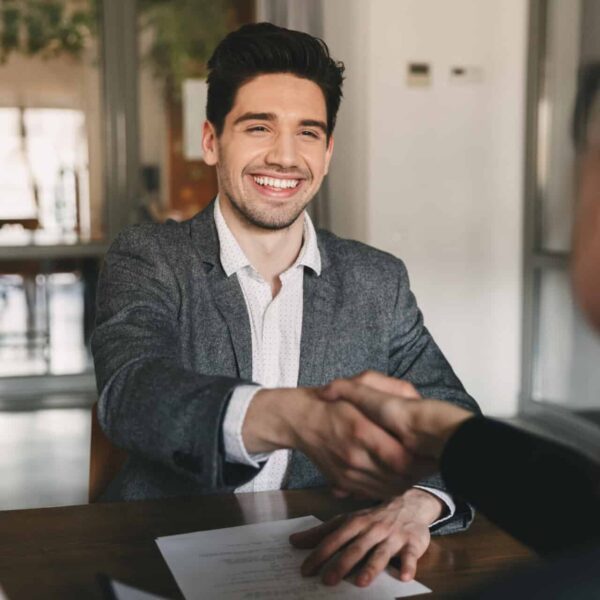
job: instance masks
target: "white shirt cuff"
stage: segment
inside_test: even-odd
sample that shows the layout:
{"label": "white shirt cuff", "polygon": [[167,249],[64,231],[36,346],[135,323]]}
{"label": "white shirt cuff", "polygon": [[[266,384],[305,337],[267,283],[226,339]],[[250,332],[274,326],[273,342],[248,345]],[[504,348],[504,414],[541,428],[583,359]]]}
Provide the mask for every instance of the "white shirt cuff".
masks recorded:
{"label": "white shirt cuff", "polygon": [[230,399],[223,422],[223,435],[225,455],[226,462],[243,464],[251,466],[255,468],[260,468],[260,462],[267,460],[272,453],[259,453],[250,455],[247,451],[243,442],[242,433],[242,428],[247,411],[250,403],[256,394],[263,387],[252,385],[242,385],[235,388]]}
{"label": "white shirt cuff", "polygon": [[452,498],[449,494],[443,491],[425,486],[414,485],[415,488],[424,490],[440,499],[446,506],[447,510],[444,516],[436,521],[429,526],[432,527],[438,524],[446,521],[454,515],[456,511],[456,507],[455,503]]}

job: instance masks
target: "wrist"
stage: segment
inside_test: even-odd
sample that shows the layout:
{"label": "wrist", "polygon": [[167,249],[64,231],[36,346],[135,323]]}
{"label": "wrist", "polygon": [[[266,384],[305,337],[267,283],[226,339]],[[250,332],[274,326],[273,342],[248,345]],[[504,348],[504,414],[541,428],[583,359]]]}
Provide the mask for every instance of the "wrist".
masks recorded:
{"label": "wrist", "polygon": [[254,397],[248,408],[242,428],[242,436],[244,444],[250,453],[269,452],[280,449],[295,448],[297,443],[297,431],[302,412],[303,402],[303,396],[300,389],[288,388],[278,388],[274,389],[261,389]]}
{"label": "wrist", "polygon": [[439,520],[446,509],[446,505],[441,499],[425,490],[418,488],[411,488],[405,492],[403,496],[407,502],[415,503],[415,520],[428,526]]}
{"label": "wrist", "polygon": [[447,442],[461,424],[466,420],[473,417],[473,413],[447,402],[436,400],[424,400],[419,403],[414,403],[411,407],[413,411],[411,422],[412,433],[415,439],[415,450],[420,454],[432,457],[436,460],[440,459]]}

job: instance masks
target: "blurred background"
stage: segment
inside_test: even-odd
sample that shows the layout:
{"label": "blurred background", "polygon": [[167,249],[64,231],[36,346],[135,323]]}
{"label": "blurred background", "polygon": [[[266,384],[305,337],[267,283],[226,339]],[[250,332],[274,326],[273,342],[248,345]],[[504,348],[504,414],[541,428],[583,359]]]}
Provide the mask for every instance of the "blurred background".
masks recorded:
{"label": "blurred background", "polygon": [[568,268],[576,163],[571,137],[571,115],[582,64],[600,60],[600,2],[591,0],[223,0],[0,0],[0,509],[87,502],[91,408],[97,397],[88,341],[93,330],[96,279],[109,242],[128,223],[188,218],[203,208],[216,194],[215,172],[203,163],[200,139],[204,115],[206,62],[219,39],[242,23],[266,20],[323,37],[347,69],[331,172],[311,211],[319,226],[392,252],[404,260],[427,324],[468,390],[490,416],[518,417],[533,427],[544,427],[569,443],[600,447],[600,345],[574,305],[569,287]]}

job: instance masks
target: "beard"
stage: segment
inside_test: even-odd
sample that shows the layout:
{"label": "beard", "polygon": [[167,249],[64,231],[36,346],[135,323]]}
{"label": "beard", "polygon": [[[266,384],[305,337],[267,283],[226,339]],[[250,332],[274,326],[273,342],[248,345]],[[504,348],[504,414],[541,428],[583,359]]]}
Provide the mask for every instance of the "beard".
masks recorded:
{"label": "beard", "polygon": [[253,226],[263,229],[274,231],[285,229],[291,226],[302,214],[312,198],[310,198],[305,202],[295,206],[290,207],[284,214],[277,214],[272,211],[268,212],[242,204],[229,193],[225,193],[235,211],[241,216],[244,221]]}

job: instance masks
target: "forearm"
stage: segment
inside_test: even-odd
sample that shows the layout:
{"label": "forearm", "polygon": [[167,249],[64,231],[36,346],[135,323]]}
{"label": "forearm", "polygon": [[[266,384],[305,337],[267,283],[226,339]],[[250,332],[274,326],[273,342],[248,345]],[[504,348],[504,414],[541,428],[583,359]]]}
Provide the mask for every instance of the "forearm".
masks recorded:
{"label": "forearm", "polygon": [[181,368],[175,361],[166,358],[142,359],[119,370],[102,388],[98,404],[98,415],[101,426],[113,443],[131,453],[162,463],[179,472],[194,478],[211,487],[218,485],[221,477],[220,440],[220,425],[230,393],[240,381],[223,377],[203,376]]}
{"label": "forearm", "polygon": [[478,418],[465,421],[450,438],[442,456],[441,467],[443,478],[454,492],[464,497],[495,523],[542,554],[556,552],[600,538],[599,493],[600,467],[574,451],[554,443],[521,431],[507,424],[488,419]]}

